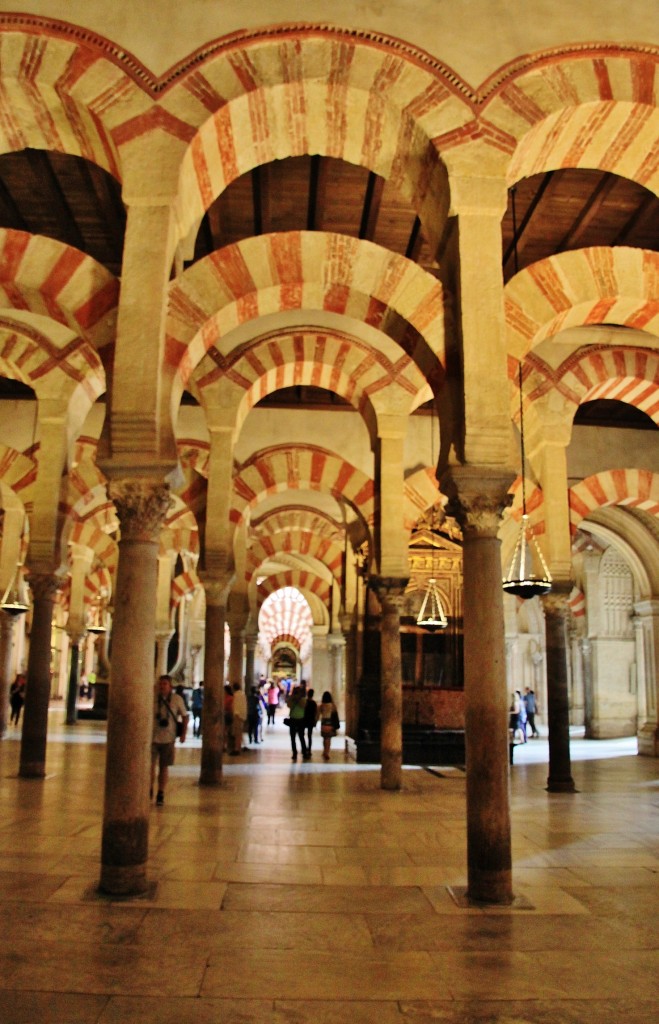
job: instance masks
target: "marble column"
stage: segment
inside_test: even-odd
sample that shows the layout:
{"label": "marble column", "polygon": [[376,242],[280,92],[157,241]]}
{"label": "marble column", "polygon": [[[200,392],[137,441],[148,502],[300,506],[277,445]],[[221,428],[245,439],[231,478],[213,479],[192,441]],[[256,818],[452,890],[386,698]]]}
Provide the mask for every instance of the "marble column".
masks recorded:
{"label": "marble column", "polygon": [[255,685],[257,681],[255,677],[255,653],[258,640],[258,633],[254,632],[248,632],[245,637],[246,660],[245,675],[245,684],[244,688],[246,693],[250,692],[251,688]]}
{"label": "marble column", "polygon": [[228,679],[231,684],[238,683],[243,687],[244,671],[244,662],[245,640],[244,628],[246,623],[246,617],[242,614],[237,615],[230,612],[226,616],[229,625],[230,635],[230,645],[228,665]]}
{"label": "marble column", "polygon": [[45,774],[48,716],[51,682],[51,635],[54,600],[61,583],[60,577],[50,573],[30,573],[28,580],[33,599],[32,618],[21,745],[19,775],[24,778],[43,778]]}
{"label": "marble column", "polygon": [[168,657],[169,647],[173,634],[173,630],[169,630],[156,633],[156,676],[164,675],[168,673]]}
{"label": "marble column", "polygon": [[77,703],[79,684],[80,646],[81,639],[85,636],[79,633],[71,632],[70,637],[70,663],[67,692],[66,713],[66,725],[75,725],[77,722]]}
{"label": "marble column", "polygon": [[328,638],[331,660],[331,690],[335,704],[340,708],[342,718],[345,718],[345,677],[344,668],[346,643],[345,639],[341,634],[331,633]]}
{"label": "marble column", "polygon": [[576,792],[571,772],[569,726],[569,702],[567,656],[567,627],[568,599],[572,584],[554,581],[552,592],[542,598],[545,613],[547,673],[547,717],[549,733],[549,771],[546,788],[550,792]]}
{"label": "marble column", "polygon": [[139,895],[147,890],[149,792],[154,686],[153,658],[155,634],[158,540],[162,524],[171,503],[168,486],[155,479],[112,480],[107,491],[115,504],[121,531],[114,602],[112,662],[112,683],[109,694],[100,890],[113,895]]}
{"label": "marble column", "polygon": [[586,738],[592,738],[593,698],[592,646],[590,639],[586,636],[579,639],[579,647],[581,655],[582,685],[583,683],[583,708],[585,731]]}
{"label": "marble column", "polygon": [[501,555],[498,531],[512,475],[489,467],[462,467],[449,472],[442,480],[442,488],[451,496],[447,511],[458,519],[463,531],[464,620],[464,676],[467,816],[468,899],[480,903],[509,904],[513,897],[509,782],[508,699]]}
{"label": "marble column", "polygon": [[402,783],[402,663],[400,637],[400,610],[408,580],[404,578],[373,576],[370,583],[381,605],[380,642],[381,646],[381,705],[380,728],[381,768],[381,788],[385,790],[400,790]]}
{"label": "marble column", "polygon": [[636,644],[636,655],[638,690],[638,752],[642,755],[657,757],[659,753],[659,599],[648,599],[636,603],[634,621]]}
{"label": "marble column", "polygon": [[15,618],[6,612],[0,612],[0,739],[4,738],[7,731],[9,717],[9,692],[11,685],[12,654],[14,625]]}
{"label": "marble column", "polygon": [[216,786],[222,783],[223,750],[224,746],[224,650],[226,605],[231,577],[222,579],[206,577],[202,574],[206,603],[204,661],[204,701],[201,724],[202,734],[201,766],[199,785]]}

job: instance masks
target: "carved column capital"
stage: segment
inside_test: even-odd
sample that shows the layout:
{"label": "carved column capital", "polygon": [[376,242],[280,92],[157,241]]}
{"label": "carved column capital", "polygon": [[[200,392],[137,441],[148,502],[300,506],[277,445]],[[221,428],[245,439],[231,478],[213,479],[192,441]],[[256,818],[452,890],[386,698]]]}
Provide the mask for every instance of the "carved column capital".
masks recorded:
{"label": "carved column capital", "polygon": [[120,523],[122,538],[137,541],[157,541],[165,518],[173,503],[168,485],[159,480],[145,479],[128,479],[111,480],[108,486],[108,493],[115,506]]}
{"label": "carved column capital", "polygon": [[34,601],[46,600],[54,603],[58,590],[62,587],[63,581],[61,577],[52,573],[36,573],[30,572],[27,578],[27,582],[33,597]]}
{"label": "carved column capital", "polygon": [[560,581],[552,583],[552,590],[541,598],[542,604],[546,615],[560,616],[566,618],[568,611],[568,599],[572,589],[572,584]]}
{"label": "carved column capital", "polygon": [[382,606],[389,605],[401,610],[404,598],[405,591],[409,581],[409,577],[387,577],[374,575],[369,578],[369,584]]}
{"label": "carved column capital", "polygon": [[212,574],[201,572],[199,576],[204,588],[207,606],[226,608],[229,592],[234,576],[233,572],[220,575]]}
{"label": "carved column capital", "polygon": [[445,512],[457,520],[463,531],[464,537],[496,537],[500,526],[502,513],[512,502],[512,495],[508,493],[514,478],[514,472],[490,467],[468,466],[450,468],[441,476],[441,490],[449,496]]}

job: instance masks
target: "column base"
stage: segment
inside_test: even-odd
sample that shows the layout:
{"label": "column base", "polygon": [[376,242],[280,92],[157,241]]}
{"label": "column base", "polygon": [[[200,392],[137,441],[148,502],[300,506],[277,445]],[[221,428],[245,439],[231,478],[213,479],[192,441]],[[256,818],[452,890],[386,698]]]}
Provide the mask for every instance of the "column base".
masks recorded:
{"label": "column base", "polygon": [[464,896],[471,905],[494,905],[507,906],[511,905],[514,899],[512,888],[512,870],[498,872],[478,871],[474,877],[470,877],[468,886]]}
{"label": "column base", "polygon": [[649,725],[645,725],[638,731],[638,755],[647,756],[655,757],[659,756],[659,728]]}
{"label": "column base", "polygon": [[18,775],[21,778],[45,778],[46,774],[45,766],[45,762],[27,762],[20,765]]}
{"label": "column base", "polygon": [[401,789],[402,785],[402,755],[397,755],[389,756],[383,753],[381,756],[381,788],[390,791],[397,791]]}
{"label": "column base", "polygon": [[578,793],[574,781],[571,777],[567,779],[552,779],[550,776],[547,780],[546,792],[569,793]]}
{"label": "column base", "polygon": [[112,866],[103,864],[101,868],[101,876],[98,888],[102,894],[123,897],[137,897],[145,895],[150,889],[146,874],[146,864],[126,866]]}

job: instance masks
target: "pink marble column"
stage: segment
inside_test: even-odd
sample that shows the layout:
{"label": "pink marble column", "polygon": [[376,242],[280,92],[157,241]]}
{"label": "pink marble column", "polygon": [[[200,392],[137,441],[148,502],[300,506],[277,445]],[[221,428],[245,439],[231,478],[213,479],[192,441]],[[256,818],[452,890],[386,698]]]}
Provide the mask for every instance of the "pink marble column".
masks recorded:
{"label": "pink marble column", "polygon": [[224,736],[224,649],[226,606],[230,577],[223,579],[201,577],[205,589],[206,605],[204,657],[204,700],[202,716],[202,746],[199,785],[216,786],[222,783]]}
{"label": "pink marble column", "polygon": [[51,686],[51,634],[54,602],[61,580],[57,575],[46,573],[30,573],[28,580],[33,599],[32,618],[21,745],[19,775],[24,778],[43,778],[45,774],[49,702]]}
{"label": "pink marble column", "polygon": [[549,733],[549,771],[546,788],[550,792],[577,792],[571,772],[569,727],[568,658],[567,628],[568,599],[572,584],[555,582],[551,592],[542,599],[545,616],[547,673],[547,718]]}
{"label": "pink marble column", "polygon": [[147,889],[150,760],[154,695],[154,654],[156,611],[158,538],[163,521],[171,503],[168,485],[149,479],[114,480],[108,488],[120,521],[121,534],[115,591],[111,671],[112,679],[109,695],[100,890],[113,895],[138,895]]}
{"label": "pink marble column", "polygon": [[456,516],[463,530],[465,739],[466,747],[468,898],[472,901],[505,905],[512,901],[512,866],[509,791],[508,699],[505,669],[505,640],[500,543],[497,535],[511,477],[488,468],[463,467],[450,471],[442,481],[442,488],[452,497],[447,511]]}
{"label": "pink marble column", "polygon": [[0,740],[4,737],[7,731],[9,716],[9,692],[11,685],[12,644],[13,638],[14,617],[4,612],[0,612]]}
{"label": "pink marble column", "polygon": [[381,765],[381,788],[387,790],[400,790],[402,783],[402,664],[400,638],[400,609],[408,580],[395,577],[374,577],[369,581],[381,605],[380,641],[381,645],[381,707],[380,730]]}

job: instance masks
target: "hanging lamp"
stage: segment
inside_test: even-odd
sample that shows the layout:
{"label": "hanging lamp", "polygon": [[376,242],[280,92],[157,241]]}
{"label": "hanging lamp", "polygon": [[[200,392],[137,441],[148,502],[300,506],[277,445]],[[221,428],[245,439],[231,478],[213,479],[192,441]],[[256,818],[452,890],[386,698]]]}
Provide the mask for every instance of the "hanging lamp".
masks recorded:
{"label": "hanging lamp", "polygon": [[552,578],[531,527],[526,507],[525,466],[525,451],[522,386],[522,364],[520,360],[519,369],[520,420],[522,497],[522,519],[511,563],[502,583],[504,591],[525,599],[548,593],[552,587]]}
{"label": "hanging lamp", "polygon": [[[525,599],[548,593],[552,586],[552,579],[539,546],[533,534],[526,507],[525,468],[525,445],[522,382],[522,363],[520,359],[518,383],[519,387],[522,495],[522,519],[511,563],[502,583],[504,591]],[[517,189],[513,186],[511,190],[511,203],[513,238],[514,274],[518,273],[517,228],[515,198]],[[537,567],[541,572],[533,572]]]}
{"label": "hanging lamp", "polygon": [[27,613],[29,606],[22,571],[23,564],[19,562],[17,565],[13,575],[0,603],[0,609],[13,617]]}
{"label": "hanging lamp", "polygon": [[[448,620],[444,610],[436,579],[435,568],[436,550],[433,546],[432,561],[432,575],[427,581],[424,595],[417,619],[417,625],[431,631],[444,628],[448,625]],[[434,468],[434,403],[431,412],[431,460]],[[431,521],[431,531],[434,536],[438,531],[438,521],[435,513]]]}

